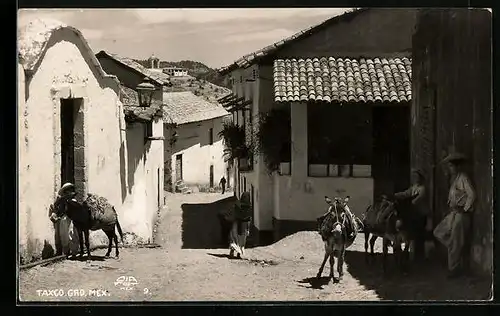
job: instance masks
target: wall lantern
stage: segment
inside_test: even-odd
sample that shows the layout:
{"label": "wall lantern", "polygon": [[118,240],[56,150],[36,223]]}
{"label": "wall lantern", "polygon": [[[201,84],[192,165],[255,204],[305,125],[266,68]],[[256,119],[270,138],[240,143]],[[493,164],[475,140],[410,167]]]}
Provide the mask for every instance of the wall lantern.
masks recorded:
{"label": "wall lantern", "polygon": [[136,89],[138,93],[139,102],[139,106],[144,107],[148,107],[151,105],[152,99],[155,89],[155,87],[151,82],[149,78],[145,77],[143,80],[143,82],[139,84],[136,88]]}

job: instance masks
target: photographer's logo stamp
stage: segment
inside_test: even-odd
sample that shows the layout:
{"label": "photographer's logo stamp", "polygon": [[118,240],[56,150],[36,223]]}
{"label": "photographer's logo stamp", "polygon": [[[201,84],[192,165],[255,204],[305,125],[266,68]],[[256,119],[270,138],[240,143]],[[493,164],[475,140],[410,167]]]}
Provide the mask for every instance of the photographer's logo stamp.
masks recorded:
{"label": "photographer's logo stamp", "polygon": [[117,279],[114,283],[115,287],[119,288],[120,290],[124,290],[128,291],[133,290],[135,286],[139,284],[139,283],[135,277],[133,276],[121,276],[117,278]]}

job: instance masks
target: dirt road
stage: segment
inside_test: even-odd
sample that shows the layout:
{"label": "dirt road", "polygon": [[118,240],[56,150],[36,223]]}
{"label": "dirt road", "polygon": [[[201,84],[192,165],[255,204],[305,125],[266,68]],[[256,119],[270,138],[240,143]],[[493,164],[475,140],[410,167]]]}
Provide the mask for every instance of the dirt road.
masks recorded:
{"label": "dirt road", "polygon": [[[363,235],[359,236],[346,255],[345,277],[341,284],[329,282],[327,278],[316,280],[312,278],[316,273],[322,258],[322,243],[316,232],[300,232],[285,238],[270,246],[248,249],[245,260],[227,259],[227,249],[218,249],[216,245],[219,237],[215,214],[220,207],[226,207],[232,202],[230,194],[197,193],[189,195],[167,195],[168,206],[162,213],[155,239],[163,247],[154,249],[139,249],[127,248],[122,250],[120,259],[103,259],[105,250],[94,251],[92,262],[64,261],[44,267],[40,266],[20,272],[20,296],[23,301],[231,301],[289,300],[304,301],[370,300],[485,299],[489,293],[488,282],[469,278],[451,281],[446,279],[444,269],[422,266],[407,277],[401,277],[394,274],[384,279],[381,273],[380,259],[372,266],[366,266],[363,255],[364,247]],[[115,284],[120,277],[131,284]],[[329,271],[327,266],[323,275],[328,276]],[[378,242],[376,252],[382,252]]]}

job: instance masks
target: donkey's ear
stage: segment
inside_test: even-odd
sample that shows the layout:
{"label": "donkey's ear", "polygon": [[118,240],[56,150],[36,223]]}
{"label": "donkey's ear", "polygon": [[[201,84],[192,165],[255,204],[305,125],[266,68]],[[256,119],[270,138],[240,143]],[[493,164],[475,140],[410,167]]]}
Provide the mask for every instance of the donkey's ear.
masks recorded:
{"label": "donkey's ear", "polygon": [[332,200],[327,196],[325,196],[325,201],[327,204],[331,204],[332,202]]}

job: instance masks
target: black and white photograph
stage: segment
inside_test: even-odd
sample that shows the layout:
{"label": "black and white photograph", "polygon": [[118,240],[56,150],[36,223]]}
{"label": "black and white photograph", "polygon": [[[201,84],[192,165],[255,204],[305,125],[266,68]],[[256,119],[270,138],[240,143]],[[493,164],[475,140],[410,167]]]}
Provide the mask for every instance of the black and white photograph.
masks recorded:
{"label": "black and white photograph", "polygon": [[51,302],[252,302],[423,301],[487,301],[493,299],[493,186],[492,9],[482,8],[208,8],[108,9],[19,9],[17,17],[17,141],[18,145],[17,276],[18,303]]}

